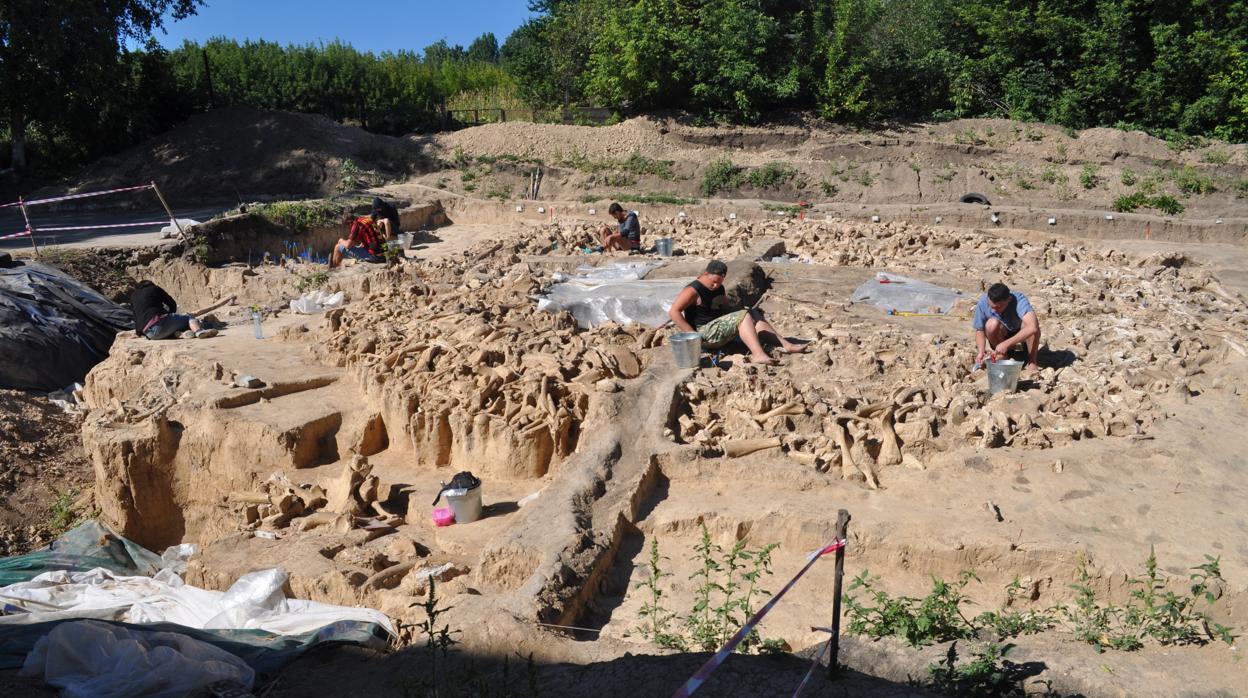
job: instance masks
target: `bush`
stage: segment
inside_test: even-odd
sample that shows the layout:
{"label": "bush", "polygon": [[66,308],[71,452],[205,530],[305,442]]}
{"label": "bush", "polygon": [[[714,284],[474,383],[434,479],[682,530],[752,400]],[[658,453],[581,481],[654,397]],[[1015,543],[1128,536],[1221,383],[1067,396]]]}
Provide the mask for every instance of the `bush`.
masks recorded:
{"label": "bush", "polygon": [[1113,210],[1119,212],[1132,212],[1147,204],[1147,198],[1143,193],[1136,192],[1131,194],[1117,197],[1114,201],[1112,205]]}
{"label": "bush", "polygon": [[1136,175],[1133,170],[1126,168],[1121,173],[1120,181],[1124,186],[1134,186],[1137,180]]}
{"label": "bush", "polygon": [[1151,197],[1146,205],[1168,215],[1180,215],[1185,209],[1184,205],[1171,195],[1160,195]]}
{"label": "bush", "polygon": [[770,189],[778,187],[794,178],[796,171],[788,164],[772,162],[751,171],[748,176],[749,183],[757,189]]}
{"label": "bush", "polygon": [[713,161],[705,171],[700,187],[703,196],[710,197],[721,191],[739,188],[745,180],[744,168],[735,165],[727,156]]}
{"label": "bush", "polygon": [[1099,168],[1091,164],[1085,164],[1082,169],[1080,175],[1080,182],[1084,189],[1092,189],[1096,187],[1100,180],[1098,174]]}
{"label": "bush", "polygon": [[1194,194],[1203,195],[1216,191],[1212,178],[1202,173],[1192,166],[1188,165],[1182,169],[1174,172],[1173,177],[1176,185],[1181,192],[1190,195]]}

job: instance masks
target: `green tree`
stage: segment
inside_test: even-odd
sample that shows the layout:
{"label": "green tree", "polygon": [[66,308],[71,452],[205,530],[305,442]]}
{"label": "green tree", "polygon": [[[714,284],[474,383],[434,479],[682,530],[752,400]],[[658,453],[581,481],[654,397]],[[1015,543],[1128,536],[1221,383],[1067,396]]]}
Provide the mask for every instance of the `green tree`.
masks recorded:
{"label": "green tree", "polygon": [[35,123],[45,127],[69,118],[77,121],[93,114],[109,96],[111,81],[121,70],[120,60],[123,43],[129,39],[143,39],[162,26],[167,14],[178,20],[194,13],[203,0],[60,0],[52,12],[45,0],[0,0],[0,108],[8,125],[12,166],[25,169],[28,128]]}
{"label": "green tree", "polygon": [[499,59],[499,46],[495,35],[491,32],[486,32],[472,42],[469,47],[466,54],[466,59],[471,62],[497,63]]}

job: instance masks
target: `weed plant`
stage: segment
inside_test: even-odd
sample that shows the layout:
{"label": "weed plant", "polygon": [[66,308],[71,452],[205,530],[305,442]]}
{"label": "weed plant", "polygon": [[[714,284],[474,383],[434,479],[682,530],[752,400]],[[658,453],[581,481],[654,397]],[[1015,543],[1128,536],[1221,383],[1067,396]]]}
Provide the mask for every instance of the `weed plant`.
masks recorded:
{"label": "weed plant", "polygon": [[1080,183],[1084,189],[1093,189],[1100,183],[1099,168],[1091,164],[1085,164],[1081,170],[1080,175]]}
{"label": "weed plant", "polygon": [[[932,591],[922,599],[903,596],[894,597],[876,588],[879,580],[865,571],[854,579],[843,598],[848,632],[877,639],[894,635],[917,647],[945,641],[974,638],[991,632],[998,640],[1051,630],[1063,620],[1074,637],[1101,650],[1133,651],[1139,649],[1148,641],[1169,645],[1204,644],[1215,639],[1232,646],[1235,638],[1232,628],[1212,622],[1204,610],[1216,602],[1221,581],[1220,558],[1206,555],[1206,562],[1191,569],[1187,594],[1168,591],[1169,581],[1159,571],[1155,551],[1150,551],[1142,573],[1128,582],[1131,588],[1129,600],[1121,606],[1099,600],[1085,561],[1080,559],[1071,588],[1076,594],[1073,603],[1037,610],[1018,611],[1015,607],[1024,589],[1017,578],[1006,587],[1006,603],[998,610],[981,613],[971,621],[961,608],[968,601],[963,591],[971,580],[979,581],[974,572],[965,571],[952,583],[933,577]],[[944,668],[945,676],[951,676],[951,665]],[[867,598],[863,601],[855,597],[855,591]]]}
{"label": "weed plant", "polygon": [[1214,192],[1216,188],[1211,177],[1202,173],[1190,164],[1179,170],[1175,170],[1172,176],[1177,187],[1184,195],[1203,195]]}
{"label": "weed plant", "polygon": [[704,173],[700,188],[702,195],[708,197],[712,196],[721,191],[739,188],[745,180],[745,170],[732,162],[730,158],[725,156],[714,161],[708,166]]}
{"label": "weed plant", "polygon": [[[683,617],[664,607],[661,581],[672,575],[663,571],[660,565],[667,559],[660,554],[657,540],[651,543],[648,577],[636,586],[647,590],[647,599],[642,608],[643,623],[637,629],[643,636],[661,646],[684,651],[694,650],[715,651],[728,642],[753,614],[755,602],[770,594],[760,586],[763,576],[771,574],[771,556],[778,544],[771,544],[755,549],[748,548],[746,539],[738,540],[728,551],[712,541],[704,524],[692,558],[699,566],[689,579],[696,583],[693,607]],[[782,643],[776,640],[764,640],[755,628],[735,649],[740,653],[777,651]],[[678,618],[682,621],[679,630],[673,627]]]}
{"label": "weed plant", "polygon": [[313,227],[335,224],[341,213],[341,206],[324,201],[285,201],[283,202],[264,203],[253,205],[251,211],[286,229],[296,233],[304,233]]}

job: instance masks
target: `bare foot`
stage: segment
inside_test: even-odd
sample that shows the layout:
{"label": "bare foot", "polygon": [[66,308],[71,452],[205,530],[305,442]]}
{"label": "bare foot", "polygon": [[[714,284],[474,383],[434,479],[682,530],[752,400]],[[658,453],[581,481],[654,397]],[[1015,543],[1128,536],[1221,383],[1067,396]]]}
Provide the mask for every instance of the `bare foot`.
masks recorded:
{"label": "bare foot", "polygon": [[805,353],[808,348],[808,344],[800,344],[784,343],[781,348],[787,353],[794,354]]}
{"label": "bare foot", "polygon": [[772,358],[766,355],[759,356],[751,355],[749,359],[749,363],[760,365],[772,365],[776,363]]}

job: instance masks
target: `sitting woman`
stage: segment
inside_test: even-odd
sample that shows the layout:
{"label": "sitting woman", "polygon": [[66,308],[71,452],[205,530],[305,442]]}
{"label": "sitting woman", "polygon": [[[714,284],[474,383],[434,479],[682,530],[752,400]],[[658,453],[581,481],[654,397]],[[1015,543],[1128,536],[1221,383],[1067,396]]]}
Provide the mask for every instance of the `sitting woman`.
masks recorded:
{"label": "sitting woman", "polygon": [[351,258],[362,261],[376,261],[382,254],[382,243],[376,229],[376,222],[373,216],[355,217],[351,212],[346,212],[343,217],[342,224],[349,227],[348,237],[338,240],[331,255],[330,268],[336,268],[341,264],[344,258]]}
{"label": "sitting woman", "polygon": [[717,349],[739,337],[750,351],[752,363],[769,364],[775,363],[763,347],[764,340],[779,346],[787,353],[801,353],[807,347],[790,342],[764,319],[760,310],[744,309],[726,313],[715,306],[716,302],[725,299],[723,284],[727,271],[726,264],[718,260],[712,260],[701,275],[685,287],[673,302],[669,315],[673,323],[683,331],[700,333],[704,348]]}
{"label": "sitting woman", "polygon": [[136,333],[150,340],[164,339],[176,336],[189,330],[194,338],[207,338],[216,336],[217,329],[204,329],[198,319],[191,315],[177,313],[176,302],[166,291],[149,280],[141,281],[131,295],[131,305],[134,316]]}

